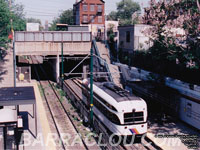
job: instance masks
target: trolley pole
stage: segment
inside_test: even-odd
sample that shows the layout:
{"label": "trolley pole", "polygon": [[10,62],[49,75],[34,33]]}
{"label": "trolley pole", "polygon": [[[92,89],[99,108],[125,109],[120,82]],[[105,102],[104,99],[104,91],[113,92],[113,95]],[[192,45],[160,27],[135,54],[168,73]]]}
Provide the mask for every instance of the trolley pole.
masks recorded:
{"label": "trolley pole", "polygon": [[61,86],[63,90],[63,86],[64,74],[64,64],[63,51],[63,41],[61,44],[61,49],[62,61],[62,65],[61,78]]}
{"label": "trolley pole", "polygon": [[92,128],[93,126],[93,48],[91,48],[91,57],[90,61],[91,59],[90,66],[90,123]]}

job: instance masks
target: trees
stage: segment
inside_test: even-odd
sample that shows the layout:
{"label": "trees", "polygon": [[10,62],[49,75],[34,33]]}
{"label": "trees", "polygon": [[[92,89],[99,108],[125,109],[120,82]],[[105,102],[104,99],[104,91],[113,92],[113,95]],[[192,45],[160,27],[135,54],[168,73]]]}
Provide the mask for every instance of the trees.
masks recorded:
{"label": "trees", "polygon": [[[23,12],[23,7],[22,5],[14,4],[13,0],[12,2],[12,6],[13,7],[9,8],[9,1],[5,0],[0,0],[0,60],[1,58],[2,50],[6,50],[8,42],[9,42],[8,37],[9,33],[11,33],[11,26],[13,27],[14,31],[25,30],[26,24],[26,23]],[[12,20],[12,25],[11,22],[11,18]]]}
{"label": "trees", "polygon": [[118,20],[117,13],[116,11],[111,11],[107,17],[107,20],[116,21]]}
{"label": "trees", "polygon": [[7,4],[4,0],[0,0],[0,60],[2,56],[1,53],[2,55],[2,50],[6,48],[6,44],[8,43],[8,35],[10,28],[9,30],[10,15],[9,8]]}
{"label": "trees", "polygon": [[115,11],[110,12],[109,16],[108,14],[108,19],[111,20],[118,20],[119,18],[120,24],[121,25],[128,25],[136,23],[136,22],[133,21],[132,16],[135,13],[140,11],[141,9],[139,4],[131,0],[123,0],[118,3],[117,4],[117,9],[116,13]]}
{"label": "trees", "polygon": [[[194,68],[198,69],[200,66],[200,41],[199,36],[200,38],[199,32],[200,33],[199,27],[200,21],[200,13],[199,0],[172,0],[166,3],[166,0],[157,2],[155,0],[151,0],[150,7],[145,9],[144,22],[152,26],[151,30],[146,31],[147,35],[151,35],[151,39],[154,43],[153,47],[150,49],[149,53],[154,59],[162,61],[165,60],[170,61],[182,66],[190,68]],[[182,30],[183,32],[181,35],[174,30]]]}
{"label": "trees", "polygon": [[41,20],[40,19],[32,18],[27,18],[26,21],[28,23],[39,23],[41,26]]}
{"label": "trees", "polygon": [[68,10],[63,11],[61,15],[57,18],[53,20],[53,24],[52,22],[50,29],[49,27],[49,30],[56,30],[56,24],[58,23],[72,25],[74,24],[73,15],[73,10],[72,9],[68,9]]}
{"label": "trees", "polygon": [[11,10],[11,17],[13,21],[13,25],[12,23],[14,31],[25,31],[26,29],[26,21],[24,13],[24,6],[20,4],[14,4],[13,2]]}

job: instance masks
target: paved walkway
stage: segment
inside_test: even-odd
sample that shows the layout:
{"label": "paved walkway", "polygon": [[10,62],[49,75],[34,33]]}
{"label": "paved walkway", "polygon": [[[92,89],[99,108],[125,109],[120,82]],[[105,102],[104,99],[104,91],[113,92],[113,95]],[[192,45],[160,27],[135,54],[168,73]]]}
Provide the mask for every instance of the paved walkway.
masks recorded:
{"label": "paved walkway", "polygon": [[[189,144],[190,144],[196,140],[197,140],[197,144],[199,144],[198,148],[196,148],[196,150],[200,150],[200,131],[198,131],[187,125],[186,124],[179,121],[171,120],[167,120],[169,121],[163,124],[157,123],[160,121],[155,121],[151,119],[150,118],[151,122],[149,125],[148,132],[147,136],[152,140],[153,140],[155,144],[162,148],[164,150],[191,150],[195,148],[190,148],[186,146],[188,144],[183,144],[185,140],[185,142],[189,142]],[[193,135],[199,138],[197,139],[194,138],[196,137],[189,137]],[[172,137],[176,135],[177,135],[180,137]],[[183,135],[188,135],[184,137]],[[179,138],[182,137],[182,139]],[[179,136],[180,134],[181,136]]]}
{"label": "paved walkway", "polygon": [[14,85],[14,81],[13,76],[14,78],[13,65],[13,53],[10,49],[5,52],[7,53],[3,60],[0,60],[0,88],[3,87],[12,87]]}

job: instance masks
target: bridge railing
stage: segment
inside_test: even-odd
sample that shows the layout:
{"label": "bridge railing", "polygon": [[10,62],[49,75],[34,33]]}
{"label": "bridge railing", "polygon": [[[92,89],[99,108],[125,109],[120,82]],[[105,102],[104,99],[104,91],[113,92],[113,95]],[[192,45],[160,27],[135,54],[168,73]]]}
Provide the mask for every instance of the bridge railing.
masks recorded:
{"label": "bridge railing", "polygon": [[72,32],[58,31],[54,31],[34,32],[18,31],[16,32],[15,33],[15,42],[88,42],[92,41],[92,39],[91,32]]}

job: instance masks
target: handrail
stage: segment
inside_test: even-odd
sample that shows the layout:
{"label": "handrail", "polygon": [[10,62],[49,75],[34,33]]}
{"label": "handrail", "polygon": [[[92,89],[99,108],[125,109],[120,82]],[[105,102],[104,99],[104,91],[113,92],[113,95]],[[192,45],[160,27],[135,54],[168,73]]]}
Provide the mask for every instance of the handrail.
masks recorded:
{"label": "handrail", "polygon": [[113,82],[113,78],[112,78],[110,70],[107,63],[100,55],[99,50],[96,43],[96,40],[92,40],[92,46],[93,46],[98,57],[98,62],[99,60],[100,65],[105,67],[107,72],[108,72],[108,75],[111,82]]}
{"label": "handrail", "polygon": [[[110,60],[112,60],[112,58],[111,58],[113,56],[111,55],[110,47],[107,40],[105,40],[106,49],[109,51],[108,56],[110,58]],[[111,62],[113,62],[111,61]]]}
{"label": "handrail", "polygon": [[[96,40],[92,40],[92,45],[94,46],[95,50],[96,53],[99,58],[100,56],[100,55],[96,42]],[[104,66],[104,63],[102,59],[104,59],[102,58],[100,59],[98,59],[98,60],[100,64],[100,65]]]}

